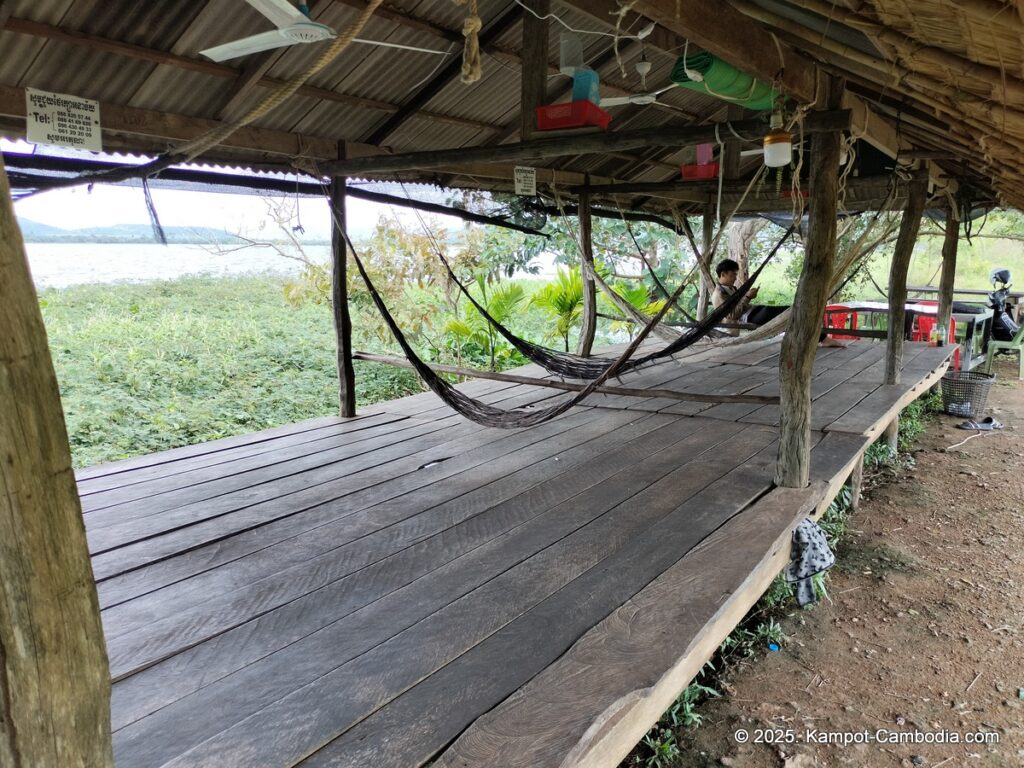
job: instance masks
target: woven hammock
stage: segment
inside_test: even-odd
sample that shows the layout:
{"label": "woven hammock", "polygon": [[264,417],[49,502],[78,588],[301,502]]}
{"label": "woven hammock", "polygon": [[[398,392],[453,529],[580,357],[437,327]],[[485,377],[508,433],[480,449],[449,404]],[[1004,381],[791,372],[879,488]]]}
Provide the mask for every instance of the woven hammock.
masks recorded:
{"label": "woven hammock", "polygon": [[584,400],[611,377],[683,350],[704,336],[712,327],[730,314],[743,299],[761,272],[792,232],[791,227],[762,264],[735,293],[730,296],[700,324],[663,349],[634,360],[630,359],[687,285],[684,281],[652,320],[637,335],[618,359],[611,361],[590,359],[556,353],[516,337],[490,316],[457,280],[449,268],[449,273],[476,308],[505,338],[530,359],[543,365],[540,360],[563,367],[570,359],[586,364],[572,370],[593,374],[575,377],[593,379],[585,388],[572,398],[545,409],[516,408],[503,409],[484,403],[461,392],[439,376],[417,355],[399,327],[369,277],[348,235],[336,220],[335,224],[353,255],[357,268],[377,309],[407,358],[428,388],[444,402],[467,419],[484,426],[513,429],[534,426],[555,418]]}
{"label": "woven hammock", "polygon": [[[602,374],[608,365],[606,360],[587,358],[542,347],[517,336],[488,313],[457,277],[441,252],[436,250],[436,255],[444,265],[450,278],[476,309],[504,339],[528,359],[554,374],[584,380],[594,379]],[[680,352],[711,333],[715,326],[727,318],[743,298],[761,272],[796,229],[795,223],[786,232],[759,267],[737,291],[720,307],[706,316],[703,320],[663,348],[636,360],[626,360],[618,370],[620,374],[654,361]],[[685,281],[666,303],[666,308],[675,303],[686,284]]]}

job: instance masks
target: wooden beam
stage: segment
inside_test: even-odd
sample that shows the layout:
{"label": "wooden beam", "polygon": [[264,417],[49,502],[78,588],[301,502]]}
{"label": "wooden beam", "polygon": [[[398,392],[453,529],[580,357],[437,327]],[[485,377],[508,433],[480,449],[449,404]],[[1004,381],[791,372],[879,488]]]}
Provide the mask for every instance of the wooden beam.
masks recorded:
{"label": "wooden beam", "polygon": [[[683,401],[711,403],[741,403],[765,405],[778,404],[779,398],[770,396],[750,395],[725,395],[698,393],[654,388],[635,388],[603,385],[595,388],[594,393],[645,398],[655,397]],[[583,391],[588,385],[549,379],[544,379],[508,373],[502,373],[437,364],[427,363],[428,367],[436,372],[447,373],[465,377],[508,382],[574,392]],[[353,355],[355,359],[413,369],[412,363],[403,358],[356,351]]]}
{"label": "wooden beam", "polygon": [[[425,105],[445,88],[461,71],[461,57],[456,57],[446,64],[404,104],[390,117],[367,137],[366,143],[379,145],[384,143],[394,132],[422,110]],[[521,18],[522,10],[517,4],[509,7],[483,30],[479,33],[479,45],[486,46],[513,26]]]}
{"label": "wooden beam", "polygon": [[900,384],[904,344],[908,269],[919,229],[927,197],[928,174],[926,170],[917,173],[910,183],[908,201],[904,211],[892,259],[888,289],[889,295],[889,307],[885,377],[885,383],[891,385]]}
{"label": "wooden beam", "polygon": [[[176,114],[146,110],[106,103],[100,103],[100,118],[103,131],[156,137],[178,141],[189,140],[221,126],[219,121],[184,116]],[[302,156],[321,161],[337,159],[337,145],[335,140],[247,126],[240,129],[224,140],[223,146],[251,150],[292,157]],[[26,110],[24,88],[0,85],[0,115],[25,119]]]}
{"label": "wooden beam", "polygon": [[593,274],[595,267],[593,254],[592,225],[589,193],[580,193],[578,216],[581,253],[581,273],[583,288],[581,326],[577,349],[577,355],[590,357],[596,331],[597,308],[596,301],[596,286]]}
{"label": "wooden beam", "polygon": [[[947,210],[944,239],[942,249],[942,269],[938,297],[939,305],[937,323],[937,327],[948,331],[952,308],[960,224],[956,207],[951,205]],[[947,338],[948,343],[954,343],[953,338]]]}
{"label": "wooden beam", "polygon": [[549,23],[545,18],[550,11],[550,0],[523,0],[530,12],[524,14],[522,28],[522,56],[520,118],[520,135],[524,141],[531,139],[536,129],[536,121],[535,108],[546,104],[549,48]]}
{"label": "wooden beam", "polygon": [[352,354],[352,327],[348,303],[347,278],[347,260],[348,250],[345,235],[347,224],[346,201],[346,179],[336,178],[331,181],[329,202],[333,220],[331,244],[332,267],[331,276],[331,304],[336,346],[336,359],[339,382],[339,397],[340,415],[344,418],[356,417],[355,381]]}
{"label": "wooden beam", "polygon": [[[781,346],[779,373],[781,402],[780,437],[775,482],[782,487],[805,488],[809,482],[810,454],[811,375],[830,285],[836,240],[838,205],[838,182],[841,133],[821,133],[812,139],[808,235],[806,240],[804,263],[794,299],[791,318]],[[837,103],[841,95],[838,86],[825,80],[822,85],[830,104]]]}
{"label": "wooden beam", "polygon": [[0,161],[0,328],[0,511],[0,675],[0,763],[6,766],[65,766],[106,768],[113,765],[110,714],[110,674],[100,613],[57,382],[45,330],[3,166]]}
{"label": "wooden beam", "polygon": [[[699,126],[662,126],[657,128],[609,133],[595,133],[539,139],[510,145],[470,147],[431,151],[405,153],[337,162],[325,165],[324,171],[331,175],[359,176],[363,174],[415,169],[421,170],[444,167],[456,167],[463,163],[512,162],[573,155],[637,149],[653,146],[671,146],[713,141],[715,136],[715,124]],[[803,131],[808,135],[824,131],[848,130],[850,125],[849,111],[838,111],[813,113],[805,119]],[[731,126],[741,137],[756,140],[762,137],[766,129],[765,121],[757,119],[736,123]]]}
{"label": "wooden beam", "polygon": [[[246,72],[227,65],[189,57],[114,40],[95,35],[70,30],[26,19],[10,18],[4,26],[5,30],[57,41],[90,49],[226,79],[238,80]],[[391,103],[369,98],[353,96],[306,84],[295,91],[298,95],[364,109],[397,114],[403,108]],[[502,127],[458,117],[445,115],[421,109],[416,116],[430,120],[490,131],[500,131]],[[260,88],[280,88],[286,81],[275,78],[262,77],[255,81]]]}

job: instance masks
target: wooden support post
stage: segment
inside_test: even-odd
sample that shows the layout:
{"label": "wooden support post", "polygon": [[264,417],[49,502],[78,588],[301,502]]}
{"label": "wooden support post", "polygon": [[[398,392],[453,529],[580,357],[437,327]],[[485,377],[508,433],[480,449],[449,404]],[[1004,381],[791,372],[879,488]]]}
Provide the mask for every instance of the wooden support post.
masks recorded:
{"label": "wooden support post", "polygon": [[[711,250],[714,238],[715,218],[715,206],[709,203],[703,207],[702,232],[702,252],[701,257],[707,267],[713,271],[714,266],[711,262],[712,256]],[[711,293],[716,287],[714,283],[709,283],[702,269],[697,308],[697,314],[698,320],[702,320],[707,316]]]}
{"label": "wooden support post", "polygon": [[[722,165],[722,172],[725,179],[730,180],[739,178],[742,144],[730,134],[729,139],[724,143],[724,147],[720,161]],[[735,104],[729,104],[727,108],[727,120],[731,122],[743,120],[745,113],[745,107]]]}
{"label": "wooden support post", "polygon": [[[815,136],[812,145],[809,196],[809,229],[806,241],[804,264],[795,295],[790,322],[782,343],[779,366],[781,407],[780,438],[775,483],[780,486],[802,488],[809,484],[810,449],[811,375],[830,285],[836,239],[838,182],[841,133],[835,132]],[[839,99],[838,87],[832,86],[829,99]]]}
{"label": "wooden support post", "polygon": [[882,437],[885,441],[889,449],[891,454],[895,454],[898,450],[899,416],[896,416],[886,427],[883,433]]}
{"label": "wooden support post", "polygon": [[[950,206],[947,210],[945,235],[942,250],[942,268],[939,291],[938,327],[946,329],[947,335],[951,317],[959,235],[959,225],[958,212],[955,206]],[[954,343],[953,339],[949,338],[948,343]]]}
{"label": "wooden support post", "polygon": [[902,219],[891,266],[889,284],[889,325],[887,333],[887,345],[885,383],[891,385],[900,384],[906,319],[907,277],[910,261],[918,233],[927,195],[928,176],[926,170],[917,172],[909,187],[908,201]]}
{"label": "wooden support post", "polygon": [[550,11],[550,0],[524,0],[524,4],[530,12],[523,15],[522,32],[522,47],[520,136],[523,141],[532,139],[536,129],[536,120],[535,109],[545,103],[547,92],[549,37],[549,22],[544,18]]}
{"label": "wooden support post", "polygon": [[96,591],[56,377],[21,235],[16,223],[6,174],[0,161],[0,335],[0,608],[0,766],[60,766],[64,768],[103,768],[112,765],[110,710],[110,673]]}
{"label": "wooden support post", "polygon": [[594,269],[592,234],[592,221],[590,211],[590,192],[581,192],[579,196],[579,225],[581,245],[581,272],[583,283],[583,301],[580,336],[576,353],[582,356],[590,356],[596,331],[597,308],[596,303],[596,285],[590,270]]}
{"label": "wooden support post", "polygon": [[347,222],[345,211],[346,191],[346,182],[344,178],[334,178],[330,187],[330,202],[334,218],[332,230],[332,266],[331,301],[336,341],[339,388],[340,416],[350,418],[356,416],[354,368],[352,358],[352,329],[347,296],[347,246],[344,235]]}
{"label": "wooden support post", "polygon": [[850,476],[850,509],[854,512],[859,511],[863,485],[863,473],[864,467],[863,460],[863,456],[860,456]]}

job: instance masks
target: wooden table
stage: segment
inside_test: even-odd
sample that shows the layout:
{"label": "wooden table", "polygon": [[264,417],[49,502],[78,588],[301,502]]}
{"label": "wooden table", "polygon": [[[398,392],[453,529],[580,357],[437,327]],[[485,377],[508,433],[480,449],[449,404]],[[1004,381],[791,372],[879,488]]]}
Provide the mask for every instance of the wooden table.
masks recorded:
{"label": "wooden table", "polygon": [[[984,360],[983,351],[991,334],[991,328],[994,312],[990,308],[978,313],[952,313],[952,317],[956,320],[957,324],[963,324],[965,328],[961,366],[962,370],[969,370]],[[854,311],[888,314],[889,308],[888,303],[877,301],[852,301],[843,304]],[[937,305],[908,302],[905,306],[908,316],[907,322],[908,336],[913,314],[937,316],[938,310]]]}
{"label": "wooden table", "polygon": [[[1020,322],[1021,314],[1022,300],[1024,300],[1024,292],[1010,292],[1007,297],[1007,307],[1015,321]],[[976,297],[984,297],[987,304],[987,298],[989,291],[985,289],[960,289],[954,288],[953,295],[958,295]],[[916,293],[933,294],[938,295],[939,289],[932,286],[908,286],[907,290],[911,293]]]}

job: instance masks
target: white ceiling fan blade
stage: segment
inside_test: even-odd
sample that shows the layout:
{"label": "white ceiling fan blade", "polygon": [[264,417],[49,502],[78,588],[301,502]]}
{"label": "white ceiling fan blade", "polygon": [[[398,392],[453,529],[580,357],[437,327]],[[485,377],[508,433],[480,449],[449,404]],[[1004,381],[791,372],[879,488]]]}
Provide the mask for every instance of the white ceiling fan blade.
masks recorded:
{"label": "white ceiling fan blade", "polygon": [[201,51],[200,54],[216,62],[222,61],[293,44],[293,42],[278,30],[274,30],[258,34],[230,42]]}
{"label": "white ceiling fan blade", "polygon": [[288,0],[246,0],[249,4],[266,17],[276,26],[280,29],[286,28],[295,24],[310,21],[295,5]]}
{"label": "white ceiling fan blade", "polygon": [[631,103],[631,96],[624,96],[620,97],[602,98],[599,105],[602,108],[626,105]]}

